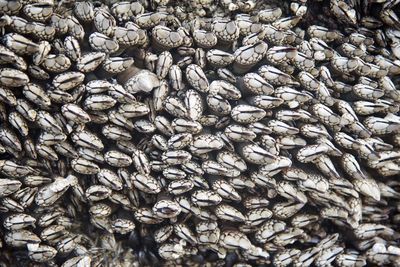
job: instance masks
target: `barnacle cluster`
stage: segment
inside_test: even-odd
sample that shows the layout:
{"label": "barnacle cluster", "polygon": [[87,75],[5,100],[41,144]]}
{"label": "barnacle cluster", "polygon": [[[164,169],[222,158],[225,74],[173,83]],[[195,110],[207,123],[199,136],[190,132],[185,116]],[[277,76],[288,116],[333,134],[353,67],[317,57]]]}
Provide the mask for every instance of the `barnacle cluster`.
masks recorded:
{"label": "barnacle cluster", "polygon": [[399,113],[400,93],[400,25],[398,0],[303,0],[295,1],[255,0],[142,0],[136,1],[0,0],[0,266],[242,266],[355,266],[400,266],[400,117]]}

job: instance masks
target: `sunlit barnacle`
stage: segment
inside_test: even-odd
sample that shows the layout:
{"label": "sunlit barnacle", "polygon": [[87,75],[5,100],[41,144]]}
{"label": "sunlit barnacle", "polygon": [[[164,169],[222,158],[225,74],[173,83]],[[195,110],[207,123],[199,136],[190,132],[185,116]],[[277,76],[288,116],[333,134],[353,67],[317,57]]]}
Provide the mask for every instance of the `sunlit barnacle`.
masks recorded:
{"label": "sunlit barnacle", "polygon": [[212,32],[216,35],[218,39],[223,40],[221,41],[231,42],[235,40],[239,37],[239,28],[237,25],[236,21],[232,21],[228,19],[218,19],[212,22]]}

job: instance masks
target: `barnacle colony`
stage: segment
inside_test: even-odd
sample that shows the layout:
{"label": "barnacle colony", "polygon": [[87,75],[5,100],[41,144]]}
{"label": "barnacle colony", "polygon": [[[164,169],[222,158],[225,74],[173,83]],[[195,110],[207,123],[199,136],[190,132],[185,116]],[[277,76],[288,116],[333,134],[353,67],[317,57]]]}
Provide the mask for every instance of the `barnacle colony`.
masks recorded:
{"label": "barnacle colony", "polygon": [[201,0],[179,1],[170,0],[106,1],[0,0],[0,221],[1,266],[290,266],[398,266],[400,261],[399,232],[400,118],[399,114],[400,30],[398,1],[321,1]]}

